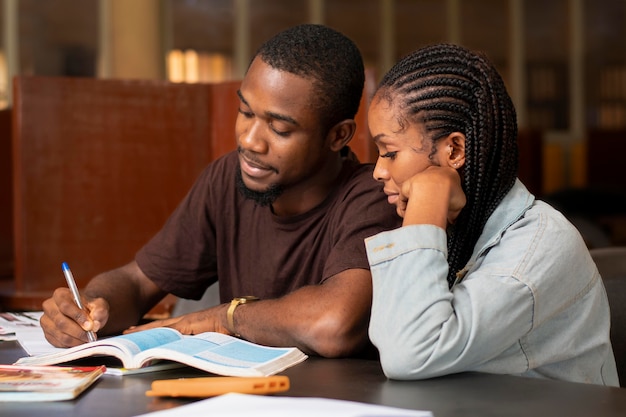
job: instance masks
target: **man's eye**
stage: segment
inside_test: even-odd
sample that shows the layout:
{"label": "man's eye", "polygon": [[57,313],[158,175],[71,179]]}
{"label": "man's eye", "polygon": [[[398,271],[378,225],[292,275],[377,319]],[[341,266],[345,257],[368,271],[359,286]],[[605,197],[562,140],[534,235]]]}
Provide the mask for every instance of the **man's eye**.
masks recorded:
{"label": "man's eye", "polygon": [[244,117],[249,118],[253,117],[253,113],[248,111],[246,111],[240,108],[238,108],[238,112],[244,116]]}
{"label": "man's eye", "polygon": [[393,152],[388,152],[382,155],[379,156],[382,158],[388,158],[392,160],[394,160],[396,156],[397,152],[395,151]]}
{"label": "man's eye", "polygon": [[281,130],[277,127],[278,123],[273,123],[271,120],[269,124],[269,125],[272,130],[275,133],[280,136],[286,137],[287,136],[290,134],[290,131],[286,130]]}

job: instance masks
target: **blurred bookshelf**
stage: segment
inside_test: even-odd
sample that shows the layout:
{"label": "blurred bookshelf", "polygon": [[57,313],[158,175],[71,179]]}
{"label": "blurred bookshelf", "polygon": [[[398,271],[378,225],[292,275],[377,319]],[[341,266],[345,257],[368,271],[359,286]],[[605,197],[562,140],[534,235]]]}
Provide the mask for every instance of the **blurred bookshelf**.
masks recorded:
{"label": "blurred bookshelf", "polygon": [[611,65],[601,69],[599,77],[599,86],[598,91],[599,95],[597,105],[596,120],[592,120],[590,124],[595,125],[599,128],[616,130],[621,129],[626,129],[626,65]]}
{"label": "blurred bookshelf", "polygon": [[532,63],[527,66],[527,108],[528,126],[533,129],[548,130],[566,130],[569,124],[568,109],[569,94],[568,93],[568,74],[566,65],[561,63]]}

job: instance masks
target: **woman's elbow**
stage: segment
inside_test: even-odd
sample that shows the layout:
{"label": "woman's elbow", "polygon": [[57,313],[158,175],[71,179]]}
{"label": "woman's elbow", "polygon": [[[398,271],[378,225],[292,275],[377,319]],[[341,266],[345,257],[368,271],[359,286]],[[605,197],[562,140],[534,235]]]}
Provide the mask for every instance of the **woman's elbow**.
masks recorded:
{"label": "woman's elbow", "polygon": [[403,380],[410,380],[423,379],[415,368],[416,367],[415,358],[405,353],[391,351],[380,349],[379,350],[381,366],[386,377],[390,379]]}
{"label": "woman's elbow", "polygon": [[417,348],[414,350],[403,350],[398,348],[388,347],[382,350],[379,346],[379,355],[382,369],[384,373],[389,379],[404,380],[419,380],[432,378],[441,376],[455,372],[451,366],[451,361],[441,357],[434,356],[432,352],[425,352]]}

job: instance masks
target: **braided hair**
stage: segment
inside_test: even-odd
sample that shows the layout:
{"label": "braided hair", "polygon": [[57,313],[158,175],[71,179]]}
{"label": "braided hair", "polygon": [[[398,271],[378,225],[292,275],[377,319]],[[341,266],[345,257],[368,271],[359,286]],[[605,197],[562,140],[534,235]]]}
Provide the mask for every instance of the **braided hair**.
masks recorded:
{"label": "braided hair", "polygon": [[341,33],[324,25],[310,24],[301,24],[282,31],[261,45],[253,57],[259,57],[267,64],[276,69],[312,79],[317,92],[316,103],[312,103],[317,108],[322,126],[328,130],[340,121],[354,118],[358,110],[363,91],[365,78],[363,61],[360,51],[352,40]]}
{"label": "braided hair", "polygon": [[384,76],[378,88],[377,95],[390,102],[394,100],[401,110],[399,121],[401,126],[407,123],[419,123],[424,127],[425,137],[433,146],[453,132],[459,132],[465,135],[465,164],[459,171],[462,187],[467,199],[466,205],[455,222],[448,230],[448,282],[451,287],[458,275],[462,276],[479,237],[489,217],[515,182],[518,166],[517,129],[515,109],[498,72],[485,56],[456,45],[442,44],[423,48],[403,58]]}

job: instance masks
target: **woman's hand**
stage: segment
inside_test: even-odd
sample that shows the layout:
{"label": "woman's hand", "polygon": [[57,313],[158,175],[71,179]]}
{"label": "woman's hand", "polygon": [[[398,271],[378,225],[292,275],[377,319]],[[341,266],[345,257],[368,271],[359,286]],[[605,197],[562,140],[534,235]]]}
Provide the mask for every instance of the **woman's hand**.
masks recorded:
{"label": "woman's hand", "polygon": [[432,224],[446,229],[448,223],[453,224],[466,203],[466,197],[462,189],[460,177],[456,170],[448,167],[432,166],[410,178],[402,184],[397,207],[398,214],[404,218],[403,226],[414,224]]}

